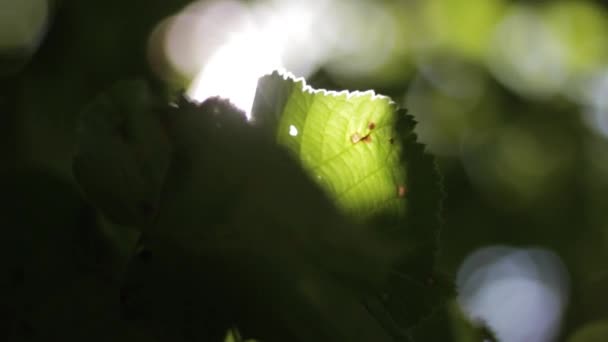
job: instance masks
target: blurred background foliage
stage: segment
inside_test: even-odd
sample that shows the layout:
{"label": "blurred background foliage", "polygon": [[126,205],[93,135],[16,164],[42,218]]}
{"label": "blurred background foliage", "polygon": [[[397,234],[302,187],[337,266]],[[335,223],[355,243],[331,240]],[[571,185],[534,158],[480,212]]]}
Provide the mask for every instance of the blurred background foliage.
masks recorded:
{"label": "blurred background foliage", "polygon": [[[88,1],[66,0],[0,0],[0,146],[4,184],[30,184],[27,188],[4,187],[3,195],[9,202],[25,192],[49,204],[67,196],[70,202],[58,207],[25,200],[15,210],[75,225],[67,216],[82,220],[84,203],[75,193],[71,171],[78,114],[86,103],[117,80],[136,77],[146,78],[159,87],[186,88],[234,28],[266,20],[275,13],[283,13],[273,30],[283,32],[282,64],[299,76],[306,76],[313,86],[334,89],[371,89],[389,95],[417,118],[419,138],[438,159],[447,195],[444,206],[439,269],[456,278],[460,293],[457,301],[470,318],[485,320],[504,341],[607,341],[608,279],[608,7],[602,1],[416,0],[349,1],[329,0],[300,1],[276,0],[257,1],[121,0]],[[246,64],[256,51],[246,51],[239,58]],[[439,321],[454,313],[457,308],[438,316]]]}

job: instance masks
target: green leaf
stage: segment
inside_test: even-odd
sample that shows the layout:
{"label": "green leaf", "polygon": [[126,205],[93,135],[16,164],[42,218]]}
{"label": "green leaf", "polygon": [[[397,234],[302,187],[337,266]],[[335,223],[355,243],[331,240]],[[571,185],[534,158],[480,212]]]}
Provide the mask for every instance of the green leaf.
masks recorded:
{"label": "green leaf", "polygon": [[160,191],[169,162],[170,154],[170,146],[163,128],[158,105],[146,83],[142,81],[125,81],[117,84],[106,93],[102,94],[83,111],[78,137],[78,145],[73,165],[76,178],[91,201],[101,209],[106,216],[116,223],[130,225],[141,225],[150,220],[157,208]]}
{"label": "green leaf", "polygon": [[[127,288],[130,311],[159,322],[169,322],[162,316],[185,317],[173,323],[200,321],[195,326],[203,327],[214,319],[219,321],[211,326],[229,327],[236,324],[245,337],[254,337],[266,342],[294,340],[309,341],[392,341],[406,338],[407,330],[440,303],[445,291],[442,283],[433,271],[438,224],[439,184],[433,160],[416,141],[413,120],[386,98],[367,93],[351,95],[308,90],[305,85],[275,74],[261,80],[254,108],[253,122],[247,122],[243,113],[220,99],[210,99],[198,106],[182,98],[166,115],[166,126],[173,148],[172,157],[154,223],[143,232],[144,258],[135,258]],[[169,302],[156,302],[167,292],[179,294]]]}
{"label": "green leaf", "polygon": [[424,147],[416,142],[413,119],[387,97],[376,95],[370,91],[361,93],[337,92],[313,89],[303,81],[277,72],[260,79],[253,109],[253,123],[278,144],[286,148],[316,183],[320,185],[346,215],[360,222],[380,222],[393,227],[388,232],[396,232],[410,242],[412,251],[421,241],[425,250],[434,250],[439,223],[439,210],[441,194],[439,178],[433,158],[424,152]]}
{"label": "green leaf", "polygon": [[[309,175],[344,212],[348,216],[386,233],[400,243],[402,256],[391,273],[388,285],[380,300],[390,313],[391,320],[403,330],[411,327],[422,317],[429,314],[453,293],[452,286],[434,273],[440,224],[439,216],[442,194],[439,176],[433,159],[416,140],[414,120],[388,98],[369,92],[333,92],[313,89],[303,81],[276,72],[260,80],[253,110],[253,124],[263,130],[269,137],[288,150]],[[372,307],[380,306],[369,302]]]}
{"label": "green leaf", "polygon": [[253,110],[253,122],[275,138],[278,144],[287,148],[292,154],[347,215],[360,220],[381,215],[404,217],[407,210],[407,190],[406,181],[407,171],[400,162],[403,146],[401,139],[412,132],[397,132],[396,125],[400,115],[394,103],[385,97],[375,95],[371,92],[359,93],[316,91],[306,85],[303,80],[293,80],[275,73],[260,80]]}
{"label": "green leaf", "polygon": [[[252,336],[268,342],[292,340],[315,341],[391,341],[390,337],[367,310],[361,298],[386,278],[388,267],[395,258],[395,245],[373,230],[367,229],[343,216],[326,196],[287,153],[245,120],[244,115],[225,102],[213,98],[198,106],[183,100],[167,115],[169,131],[174,150],[155,223],[144,231],[143,242],[148,261],[135,259],[127,293],[134,304],[133,310],[149,316],[155,312],[185,312],[187,308],[167,310],[168,306],[183,301],[177,300],[148,309],[138,309],[136,303],[155,303],[168,291],[188,298],[187,303],[214,315],[199,313],[200,317],[227,317],[226,324],[236,322],[246,337]],[[186,280],[168,274],[188,274]]]}

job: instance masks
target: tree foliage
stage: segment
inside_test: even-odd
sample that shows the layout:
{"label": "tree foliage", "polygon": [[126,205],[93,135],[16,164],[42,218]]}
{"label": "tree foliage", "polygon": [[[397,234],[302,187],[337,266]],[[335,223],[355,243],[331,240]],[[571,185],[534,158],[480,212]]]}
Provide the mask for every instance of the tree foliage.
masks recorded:
{"label": "tree foliage", "polygon": [[[487,337],[451,311],[448,300],[453,293],[451,281],[436,271],[442,190],[435,162],[416,139],[414,118],[387,98],[370,94],[330,93],[313,90],[301,82],[273,74],[260,79],[251,123],[227,101],[215,98],[198,105],[180,95],[171,103],[163,85],[153,81],[145,68],[144,45],[153,24],[176,9],[180,2],[108,1],[91,5],[69,0],[54,3],[55,19],[37,54],[10,75],[11,91],[1,105],[19,114],[16,123],[14,168],[3,169],[4,194],[11,204],[2,207],[4,234],[2,292],[3,312],[8,318],[0,328],[9,341],[85,340],[102,341],[238,341],[248,337],[265,341],[425,341],[431,332],[446,332],[441,338],[469,341]],[[448,329],[453,322],[464,326],[468,339],[460,339]],[[139,20],[131,20],[143,5],[150,10]]]}

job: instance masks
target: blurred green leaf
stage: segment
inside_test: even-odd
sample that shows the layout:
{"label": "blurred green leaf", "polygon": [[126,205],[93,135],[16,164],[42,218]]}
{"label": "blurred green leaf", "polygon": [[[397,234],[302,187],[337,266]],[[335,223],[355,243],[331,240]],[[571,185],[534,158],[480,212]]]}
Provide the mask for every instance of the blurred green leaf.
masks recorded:
{"label": "blurred green leaf", "polygon": [[83,113],[78,136],[78,146],[74,161],[74,174],[87,195],[110,219],[119,224],[141,225],[150,220],[157,208],[162,184],[170,158],[170,146],[162,127],[159,104],[144,81],[130,81],[119,83],[96,99]]}
{"label": "blurred green leaf", "polygon": [[85,2],[77,0],[53,1],[50,11],[51,19],[45,37],[32,60],[15,77],[16,98],[18,111],[12,114],[16,116],[16,144],[21,158],[48,166],[62,173],[66,178],[71,177],[71,165],[73,150],[76,140],[75,131],[80,113],[85,105],[116,82],[126,79],[137,78],[153,79],[146,58],[146,46],[149,34],[160,20],[173,14],[192,0],[135,0],[131,1],[111,0]]}
{"label": "blurred green leaf", "polygon": [[584,326],[578,330],[571,336],[566,340],[569,342],[602,342],[608,340],[608,320],[601,320],[592,322]]}
{"label": "blurred green leaf", "polygon": [[456,301],[452,300],[434,314],[424,321],[411,332],[412,338],[417,341],[442,341],[465,342],[493,342],[498,341],[494,334],[490,329],[483,325],[483,322],[472,322],[463,314]]}
{"label": "blurred green leaf", "polygon": [[73,184],[67,182],[57,175],[37,166],[23,166],[10,172],[4,173],[1,182],[5,202],[0,209],[2,241],[5,245],[0,251],[0,267],[5,271],[0,274],[0,314],[8,318],[2,324],[0,331],[4,340],[27,341],[55,340],[60,339],[66,341],[81,340],[92,334],[104,332],[109,321],[118,318],[119,277],[113,258],[112,246],[96,225],[96,213],[82,198]]}

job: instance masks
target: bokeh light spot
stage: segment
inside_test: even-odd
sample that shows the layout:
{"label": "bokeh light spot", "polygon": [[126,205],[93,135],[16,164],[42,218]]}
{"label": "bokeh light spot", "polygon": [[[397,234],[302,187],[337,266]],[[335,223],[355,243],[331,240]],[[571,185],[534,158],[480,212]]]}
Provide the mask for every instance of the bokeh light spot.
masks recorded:
{"label": "bokeh light spot", "polygon": [[490,44],[488,64],[493,75],[508,87],[525,96],[531,96],[544,97],[553,95],[559,91],[568,77],[566,65],[566,47],[553,30],[548,26],[543,17],[536,8],[524,5],[513,5],[504,18],[498,25]]}
{"label": "bokeh light spot", "polygon": [[234,35],[229,41],[216,51],[193,82],[187,94],[194,100],[201,101],[214,96],[220,96],[228,99],[236,106],[245,111],[249,118],[252,108],[258,81],[260,77],[275,70],[283,70],[280,58],[280,51],[271,38],[262,32],[249,31],[242,34]]}
{"label": "bokeh light spot", "polygon": [[20,0],[16,1],[6,0],[0,1],[0,52],[26,51],[30,51],[36,48],[45,30],[48,19],[49,6],[47,0]]}
{"label": "bokeh light spot", "polygon": [[469,256],[461,266],[457,276],[457,284],[459,291],[458,302],[470,319],[484,322],[492,328],[500,341],[507,342],[552,342],[558,334],[562,317],[569,298],[569,280],[566,269],[557,255],[545,249],[519,249],[502,246],[493,246],[480,249]]}

